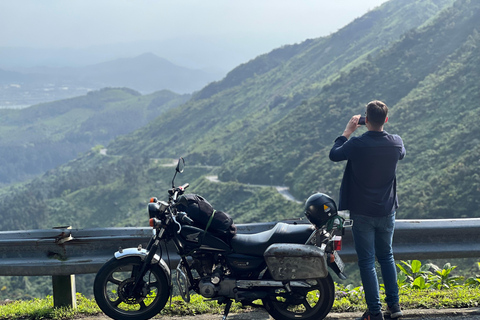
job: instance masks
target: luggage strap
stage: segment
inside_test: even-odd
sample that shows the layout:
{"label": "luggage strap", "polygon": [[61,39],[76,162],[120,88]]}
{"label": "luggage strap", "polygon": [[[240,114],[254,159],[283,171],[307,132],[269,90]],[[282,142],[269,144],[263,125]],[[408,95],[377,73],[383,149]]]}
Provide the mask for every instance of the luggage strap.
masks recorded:
{"label": "luggage strap", "polygon": [[207,231],[209,228],[213,220],[214,216],[216,212],[216,211],[214,208],[213,212],[208,221],[204,231],[205,231],[203,235],[200,243],[203,244],[203,241],[207,232]]}

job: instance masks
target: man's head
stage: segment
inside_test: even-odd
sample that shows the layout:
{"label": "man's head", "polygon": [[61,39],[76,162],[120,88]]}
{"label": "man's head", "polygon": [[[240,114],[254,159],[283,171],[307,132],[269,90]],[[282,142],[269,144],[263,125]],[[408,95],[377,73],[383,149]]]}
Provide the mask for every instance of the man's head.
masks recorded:
{"label": "man's head", "polygon": [[384,102],[377,100],[375,100],[368,103],[366,109],[366,121],[370,126],[372,130],[382,130],[383,125],[387,122],[388,118],[388,108]]}

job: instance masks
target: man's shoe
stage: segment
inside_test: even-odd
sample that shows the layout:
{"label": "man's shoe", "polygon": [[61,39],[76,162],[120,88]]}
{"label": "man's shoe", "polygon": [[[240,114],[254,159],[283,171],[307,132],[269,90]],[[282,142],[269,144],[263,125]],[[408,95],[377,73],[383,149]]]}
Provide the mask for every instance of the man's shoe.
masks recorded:
{"label": "man's shoe", "polygon": [[366,311],[362,316],[361,318],[357,318],[356,320],[384,320],[384,318],[382,312],[376,313],[378,314],[373,314],[369,311]]}
{"label": "man's shoe", "polygon": [[398,303],[393,305],[389,306],[388,305],[386,313],[384,314],[390,316],[390,318],[395,319],[403,316],[403,314]]}

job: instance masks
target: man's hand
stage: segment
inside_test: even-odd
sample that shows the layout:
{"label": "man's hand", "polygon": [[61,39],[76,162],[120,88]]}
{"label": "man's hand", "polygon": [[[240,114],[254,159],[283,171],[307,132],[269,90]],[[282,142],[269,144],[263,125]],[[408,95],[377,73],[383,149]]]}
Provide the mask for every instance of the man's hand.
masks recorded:
{"label": "man's hand", "polygon": [[347,124],[347,125],[342,135],[348,139],[349,139],[350,135],[358,128],[361,126],[357,124],[361,115],[354,115]]}

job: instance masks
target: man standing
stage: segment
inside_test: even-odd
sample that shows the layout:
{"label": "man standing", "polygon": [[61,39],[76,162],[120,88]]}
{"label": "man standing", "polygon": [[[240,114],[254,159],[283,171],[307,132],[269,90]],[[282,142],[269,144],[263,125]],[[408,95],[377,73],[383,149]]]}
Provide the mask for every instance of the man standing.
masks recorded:
{"label": "man standing", "polygon": [[396,189],[396,176],[397,162],[404,158],[406,152],[401,138],[397,135],[391,135],[383,130],[384,125],[388,120],[388,108],[383,102],[375,100],[369,103],[366,108],[365,124],[368,131],[360,136],[349,139],[351,134],[360,127],[359,123],[360,115],[353,116],[348,123],[342,136],[336,139],[329,156],[332,161],[339,162],[348,159],[340,189],[339,210],[350,210],[350,216],[353,221],[353,235],[364,292],[368,309],[360,319],[367,320],[383,320],[379,295],[379,287],[375,265],[375,255],[380,265],[385,288],[387,311],[391,318],[397,318],[402,316],[399,303],[396,266],[393,255],[392,244],[395,221],[395,214],[398,204]]}

